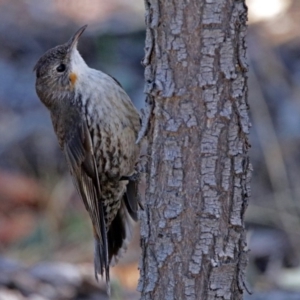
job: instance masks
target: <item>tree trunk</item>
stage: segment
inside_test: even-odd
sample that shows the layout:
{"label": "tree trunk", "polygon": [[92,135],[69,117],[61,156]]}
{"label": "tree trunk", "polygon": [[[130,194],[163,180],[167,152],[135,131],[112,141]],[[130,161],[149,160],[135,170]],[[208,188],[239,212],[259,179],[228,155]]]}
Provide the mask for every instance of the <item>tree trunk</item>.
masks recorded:
{"label": "tree trunk", "polygon": [[141,218],[141,243],[143,252],[140,264],[141,277],[139,284],[142,300],[202,299],[242,299],[244,287],[244,274],[247,258],[244,223],[243,219],[248,200],[250,173],[247,136],[249,129],[246,74],[247,72],[245,39],[247,11],[244,1],[224,0],[175,0],[169,1],[145,0],[147,31],[144,62],[145,70],[147,100],[153,104],[148,130],[149,154],[145,208]]}

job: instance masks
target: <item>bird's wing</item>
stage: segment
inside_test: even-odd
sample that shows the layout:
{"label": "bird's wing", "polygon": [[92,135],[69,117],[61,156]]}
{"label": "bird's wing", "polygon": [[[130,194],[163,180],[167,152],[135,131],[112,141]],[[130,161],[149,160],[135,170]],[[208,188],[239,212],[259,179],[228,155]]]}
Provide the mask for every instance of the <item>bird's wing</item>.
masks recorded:
{"label": "bird's wing", "polygon": [[64,144],[64,151],[71,173],[73,180],[78,191],[82,198],[86,208],[89,213],[100,242],[101,250],[98,254],[100,257],[100,267],[98,266],[96,271],[100,271],[100,274],[103,275],[103,262],[105,267],[106,279],[109,282],[109,266],[108,251],[106,227],[104,215],[103,204],[100,198],[101,192],[97,167],[95,159],[91,137],[86,121],[84,119],[78,126],[74,132],[72,129],[72,134],[69,135]]}

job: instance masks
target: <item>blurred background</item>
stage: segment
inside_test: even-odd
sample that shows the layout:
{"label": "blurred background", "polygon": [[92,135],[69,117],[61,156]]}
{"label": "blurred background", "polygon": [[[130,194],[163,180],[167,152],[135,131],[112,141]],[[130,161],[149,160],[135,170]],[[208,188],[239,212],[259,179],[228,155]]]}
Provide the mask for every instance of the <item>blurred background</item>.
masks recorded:
{"label": "blurred background", "polygon": [[[35,94],[33,67],[39,57],[48,49],[64,42],[83,24],[90,25],[80,39],[79,50],[89,65],[108,73],[118,79],[139,109],[143,106],[145,96],[143,92],[144,81],[143,68],[140,63],[143,57],[145,33],[143,1],[131,1],[113,0],[109,1],[33,0],[16,1],[0,0],[0,300],[93,299],[107,299],[104,286],[95,283],[93,276],[93,246],[91,226],[85,210],[73,187],[64,159],[58,147],[48,113]],[[254,293],[249,299],[274,299],[281,300],[300,299],[300,74],[300,0],[248,0],[249,15],[248,48],[250,70],[249,75],[249,101],[253,126],[251,132],[251,158],[254,170],[252,182],[252,198],[246,215],[250,260],[247,274],[249,283]],[[118,266],[113,269],[113,299],[139,299],[135,291],[139,274],[137,268],[139,253],[138,229],[129,251]]]}

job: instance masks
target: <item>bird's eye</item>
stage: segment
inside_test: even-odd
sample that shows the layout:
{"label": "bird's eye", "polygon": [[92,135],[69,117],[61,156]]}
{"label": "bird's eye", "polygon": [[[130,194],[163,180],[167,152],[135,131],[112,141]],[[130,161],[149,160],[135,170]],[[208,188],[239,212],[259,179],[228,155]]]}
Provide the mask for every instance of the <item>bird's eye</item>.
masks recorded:
{"label": "bird's eye", "polygon": [[66,68],[66,65],[65,64],[61,64],[56,68],[57,72],[64,72]]}

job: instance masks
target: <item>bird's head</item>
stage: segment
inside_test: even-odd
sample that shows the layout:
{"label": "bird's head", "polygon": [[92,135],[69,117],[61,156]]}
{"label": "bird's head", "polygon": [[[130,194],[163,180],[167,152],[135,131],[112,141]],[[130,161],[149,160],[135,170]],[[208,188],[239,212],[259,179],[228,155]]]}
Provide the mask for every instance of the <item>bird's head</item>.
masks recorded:
{"label": "bird's head", "polygon": [[88,68],[83,59],[80,55],[77,49],[77,45],[79,38],[86,28],[87,24],[78,30],[66,43],[55,47],[47,51],[37,62],[34,68],[36,75],[36,91],[41,101],[47,106],[51,106],[52,102],[61,97],[75,88],[78,78],[85,69]]}

